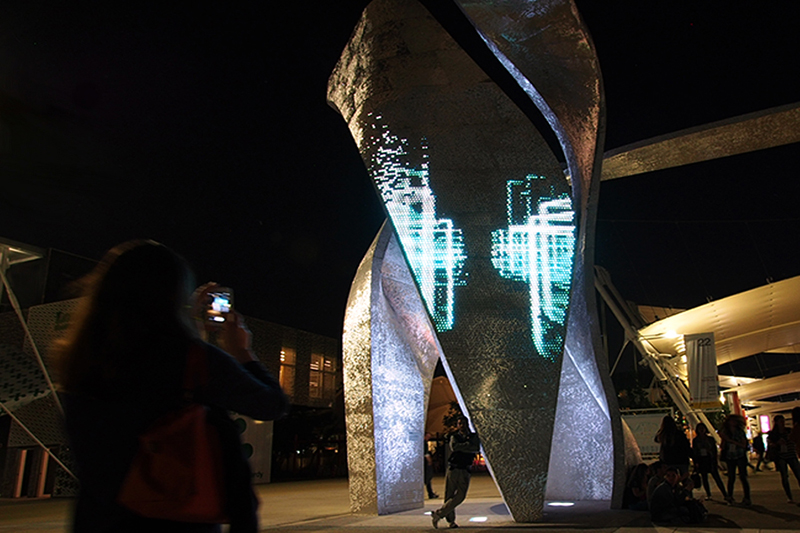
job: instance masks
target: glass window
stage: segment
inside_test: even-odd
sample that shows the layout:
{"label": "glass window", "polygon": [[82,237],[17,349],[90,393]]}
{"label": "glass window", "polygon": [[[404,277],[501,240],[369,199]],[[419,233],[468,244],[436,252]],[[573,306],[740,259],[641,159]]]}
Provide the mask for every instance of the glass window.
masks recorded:
{"label": "glass window", "polygon": [[336,360],[325,356],[321,354],[311,354],[310,369],[309,394],[311,398],[315,398],[329,400],[333,400],[335,395],[336,371]]}
{"label": "glass window", "polygon": [[296,351],[291,348],[283,347],[280,353],[280,359],[281,363],[280,368],[279,381],[282,388],[287,395],[291,397],[294,395],[295,373]]}
{"label": "glass window", "polygon": [[311,354],[311,362],[310,369],[313,371],[319,371],[323,370],[324,364],[324,356],[317,354]]}

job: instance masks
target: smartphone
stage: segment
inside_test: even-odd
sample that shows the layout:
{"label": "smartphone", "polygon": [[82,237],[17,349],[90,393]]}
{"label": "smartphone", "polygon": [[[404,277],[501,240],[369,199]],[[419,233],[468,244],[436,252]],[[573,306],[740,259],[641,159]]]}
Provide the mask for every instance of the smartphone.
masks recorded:
{"label": "smartphone", "polygon": [[231,310],[233,305],[233,293],[231,289],[226,287],[220,287],[208,293],[209,301],[206,310],[206,317],[208,321],[216,324],[220,324],[224,323],[228,314]]}

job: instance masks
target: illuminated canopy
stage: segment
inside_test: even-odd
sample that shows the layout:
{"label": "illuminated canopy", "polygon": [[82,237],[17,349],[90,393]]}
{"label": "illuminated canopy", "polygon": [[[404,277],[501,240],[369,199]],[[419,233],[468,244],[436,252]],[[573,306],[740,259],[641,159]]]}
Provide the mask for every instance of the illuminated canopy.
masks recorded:
{"label": "illuminated canopy", "polygon": [[800,276],[772,283],[691,309],[655,322],[638,331],[661,353],[680,355],[684,353],[681,335],[710,332],[715,333],[717,361],[719,365],[760,353],[800,345]]}

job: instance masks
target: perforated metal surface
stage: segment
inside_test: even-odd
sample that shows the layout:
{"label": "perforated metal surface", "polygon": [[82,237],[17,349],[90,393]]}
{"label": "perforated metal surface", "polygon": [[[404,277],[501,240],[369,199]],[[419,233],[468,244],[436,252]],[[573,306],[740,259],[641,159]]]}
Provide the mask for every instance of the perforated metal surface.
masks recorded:
{"label": "perforated metal surface", "polygon": [[343,338],[344,378],[350,481],[351,508],[355,513],[384,514],[419,507],[424,504],[423,481],[423,437],[430,385],[439,353],[433,329],[391,227],[383,227],[360,266],[349,297]]}
{"label": "perforated metal surface", "polygon": [[15,347],[7,345],[0,345],[0,399],[6,408],[14,411],[38,399],[50,394],[47,384],[38,365],[33,358]]}

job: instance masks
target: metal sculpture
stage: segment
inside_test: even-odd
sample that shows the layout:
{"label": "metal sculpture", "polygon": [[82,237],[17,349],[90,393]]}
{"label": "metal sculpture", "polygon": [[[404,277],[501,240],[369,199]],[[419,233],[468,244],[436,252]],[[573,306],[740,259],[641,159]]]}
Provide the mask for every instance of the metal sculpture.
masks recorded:
{"label": "metal sculpture", "polygon": [[[367,7],[329,81],[329,101],[345,118],[387,210],[414,281],[436,329],[428,354],[439,353],[462,406],[480,435],[489,467],[515,520],[525,522],[541,519],[545,494],[578,499],[611,499],[615,456],[621,460],[622,447],[612,440],[615,409],[610,408],[602,364],[595,359],[596,328],[592,316],[593,294],[590,265],[597,185],[598,135],[602,119],[600,81],[593,49],[570,1],[551,1],[527,18],[506,17],[504,29],[493,22],[529,2],[463,3],[463,10],[474,19],[485,42],[541,110],[559,139],[573,181],[570,186],[556,157],[528,118],[452,39],[418,2],[403,0],[376,0]],[[427,378],[398,356],[387,358],[377,322],[392,321],[366,269],[376,269],[374,245],[357,274],[348,304],[344,337],[345,379],[352,506],[355,511],[384,513],[423,504],[421,481],[414,496],[399,489],[405,482],[389,480],[379,447],[386,442],[385,424],[392,411],[378,406],[377,371],[391,377],[379,390],[402,390],[417,404]],[[521,42],[520,34],[530,36],[545,54],[558,52],[561,62],[522,55],[508,43],[509,36]],[[422,427],[415,421],[404,429],[418,441],[404,462],[413,469],[421,465]],[[410,496],[405,499],[382,499],[391,492]],[[545,76],[537,93],[536,76]]]}

